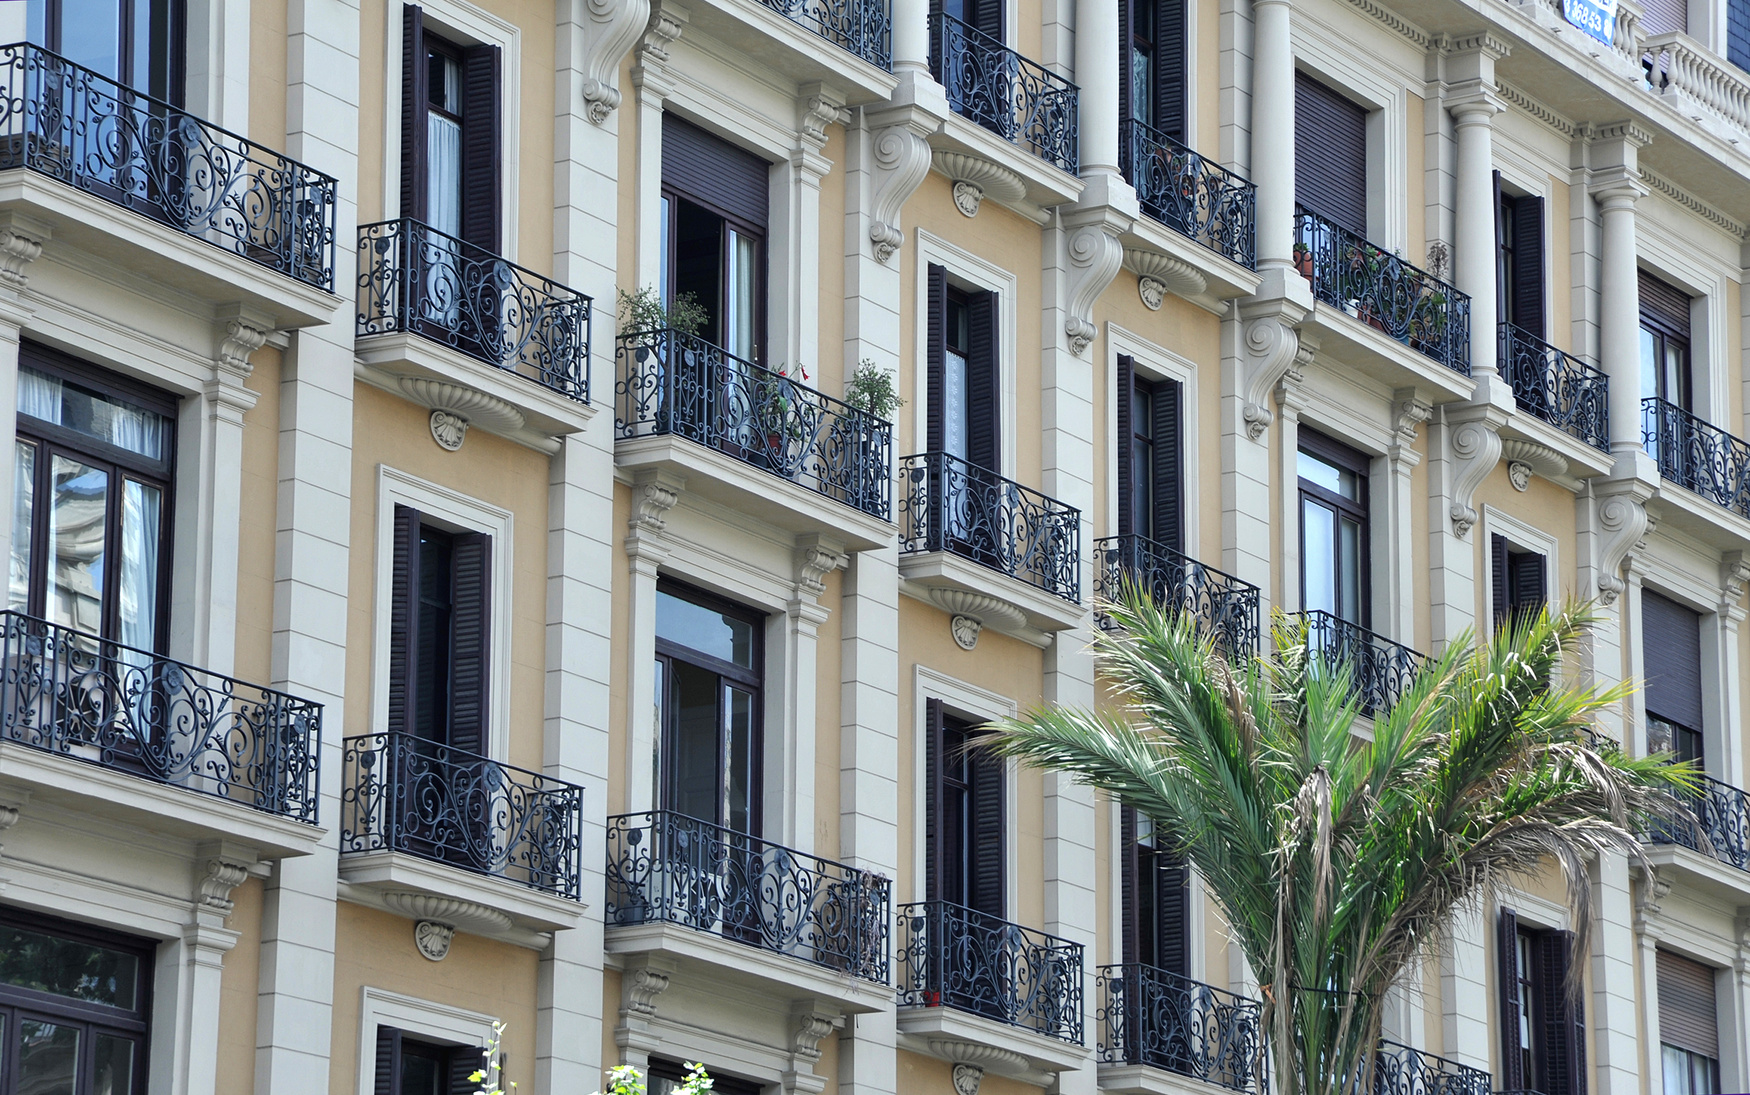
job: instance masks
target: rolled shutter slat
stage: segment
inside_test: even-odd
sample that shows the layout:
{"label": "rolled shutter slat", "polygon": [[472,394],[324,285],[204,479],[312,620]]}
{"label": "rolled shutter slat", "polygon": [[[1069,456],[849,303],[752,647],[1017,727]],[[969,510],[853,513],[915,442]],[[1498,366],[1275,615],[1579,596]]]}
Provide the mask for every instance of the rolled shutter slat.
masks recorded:
{"label": "rolled shutter slat", "polygon": [[1659,948],[1656,957],[1660,1042],[1719,1060],[1719,1031],[1714,968]]}
{"label": "rolled shutter slat", "polygon": [[1493,621],[1497,628],[1507,619],[1510,603],[1510,583],[1508,561],[1508,546],[1506,537],[1492,533],[1490,543]]}
{"label": "rolled shutter slat", "polygon": [[974,832],[973,847],[969,849],[973,862],[973,886],[967,900],[970,907],[991,916],[1006,919],[1006,846],[1005,773],[1003,761],[980,748],[968,756]]}
{"label": "rolled shutter slat", "polygon": [[1135,383],[1133,359],[1121,354],[1117,360],[1115,392],[1116,414],[1116,442],[1114,447],[1117,489],[1117,535],[1127,536],[1137,532],[1132,504],[1134,491],[1133,474],[1134,427],[1132,418],[1135,399]]}
{"label": "rolled shutter slat", "polygon": [[401,1033],[398,1029],[384,1025],[378,1025],[376,1029],[376,1044],[373,1089],[373,1095],[399,1095]]}
{"label": "rolled shutter slat", "polygon": [[1149,531],[1152,538],[1175,551],[1183,551],[1183,519],[1182,386],[1178,381],[1162,380],[1152,383],[1153,492],[1152,507],[1153,528]]}
{"label": "rolled shutter slat", "polygon": [[1541,197],[1526,196],[1513,199],[1513,299],[1510,303],[1512,323],[1540,338],[1545,338],[1543,238],[1544,201]]}
{"label": "rolled shutter slat", "polygon": [[481,45],[465,50],[462,60],[462,157],[463,167],[460,233],[463,239],[496,257],[501,252],[501,120],[502,52],[497,46]]}
{"label": "rolled shutter slat", "polygon": [[1693,730],[1702,730],[1702,695],[1700,673],[1700,614],[1650,591],[1642,593],[1642,636],[1646,705],[1649,712]]}
{"label": "rolled shutter slat", "polygon": [[484,534],[474,533],[455,537],[453,554],[451,716],[450,747],[483,756],[489,735],[488,727],[490,662],[491,568],[491,539]]}
{"label": "rolled shutter slat", "polygon": [[1153,2],[1156,6],[1156,39],[1155,128],[1181,143],[1190,144],[1185,108],[1186,38],[1186,0],[1137,0],[1137,2]]}
{"label": "rolled shutter slat", "polygon": [[400,168],[400,208],[402,217],[425,221],[428,212],[426,201],[428,72],[423,34],[423,13],[420,6],[409,4],[403,7],[402,108],[401,128],[402,148]]}
{"label": "rolled shutter slat", "polygon": [[942,787],[943,708],[941,700],[929,697],[926,701],[924,733],[925,737],[925,788],[926,804],[925,827],[925,900],[932,901],[939,899],[944,891],[940,875],[943,855],[941,847],[942,829],[939,820],[943,800]]}
{"label": "rolled shutter slat", "polygon": [[765,234],[769,220],[769,164],[757,156],[684,121],[672,113],[665,113],[662,122],[662,184],[721,214],[737,219]]}
{"label": "rolled shutter slat", "polygon": [[1690,338],[1690,316],[1691,298],[1685,291],[1641,269],[1637,281],[1640,311],[1643,316],[1652,320],[1685,340]]}
{"label": "rolled shutter slat", "polygon": [[926,270],[926,345],[927,451],[938,452],[945,448],[945,433],[943,420],[947,293],[945,268],[931,264]]}
{"label": "rolled shutter slat", "polygon": [[1515,910],[1501,908],[1497,924],[1497,968],[1498,998],[1502,1052],[1502,1089],[1510,1091],[1522,1090],[1528,1085],[1523,1075],[1519,1035],[1520,1023],[1518,986],[1517,923]]}
{"label": "rolled shutter slat", "polygon": [[418,595],[417,586],[420,516],[418,510],[397,504],[394,515],[394,541],[392,554],[389,698],[386,730],[391,733],[412,732],[416,723],[412,709],[413,699],[412,683],[416,678],[415,659],[418,645],[414,640],[418,622]]}
{"label": "rolled shutter slat", "polygon": [[968,453],[971,464],[1001,474],[1000,417],[1000,370],[998,364],[997,297],[994,292],[973,293],[968,302],[968,400],[969,422]]}
{"label": "rolled shutter slat", "polygon": [[1299,203],[1327,217],[1352,232],[1365,236],[1367,225],[1367,181],[1366,110],[1313,78],[1297,72],[1295,90],[1295,116],[1296,194]]}

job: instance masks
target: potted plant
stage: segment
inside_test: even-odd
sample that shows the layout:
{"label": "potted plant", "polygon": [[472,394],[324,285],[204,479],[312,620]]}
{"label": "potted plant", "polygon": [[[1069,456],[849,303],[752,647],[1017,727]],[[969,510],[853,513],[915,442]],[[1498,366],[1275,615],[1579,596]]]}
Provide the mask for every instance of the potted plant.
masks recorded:
{"label": "potted plant", "polygon": [[1310,247],[1304,242],[1297,240],[1293,246],[1293,258],[1296,269],[1309,283],[1313,281],[1313,257]]}
{"label": "potted plant", "polygon": [[618,326],[621,337],[664,330],[672,330],[689,337],[696,336],[707,320],[707,314],[692,292],[678,293],[671,302],[665,303],[656,288],[647,286],[632,293],[620,289],[618,301]]}
{"label": "potted plant", "polygon": [[863,358],[845,386],[844,402],[881,420],[890,420],[894,412],[906,403],[898,394],[895,374],[890,370],[880,367],[872,359]]}

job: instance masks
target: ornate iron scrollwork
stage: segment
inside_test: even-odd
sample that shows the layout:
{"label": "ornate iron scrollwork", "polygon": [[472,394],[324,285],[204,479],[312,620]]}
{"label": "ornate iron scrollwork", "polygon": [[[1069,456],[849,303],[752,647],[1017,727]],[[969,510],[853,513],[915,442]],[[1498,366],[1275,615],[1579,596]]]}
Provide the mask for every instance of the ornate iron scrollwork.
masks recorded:
{"label": "ornate iron scrollwork", "polygon": [[1119,600],[1126,580],[1134,582],[1163,605],[1175,605],[1197,617],[1200,634],[1216,639],[1235,657],[1249,656],[1257,650],[1260,628],[1260,588],[1204,564],[1143,536],[1134,535],[1096,540],[1096,596],[1107,601]]}
{"label": "ornate iron scrollwork", "polygon": [[1750,444],[1670,402],[1655,398],[1643,399],[1643,446],[1658,464],[1661,477],[1742,516],[1750,517]]}
{"label": "ornate iron scrollwork", "polygon": [[1382,1040],[1375,1062],[1375,1095],[1490,1095],[1492,1079],[1487,1071],[1387,1040]]}
{"label": "ornate iron scrollwork", "polygon": [[1121,121],[1120,150],[1122,172],[1134,187],[1142,210],[1150,217],[1246,268],[1256,268],[1255,188],[1252,183],[1135,118]]}
{"label": "ornate iron scrollwork", "polygon": [[899,910],[901,982],[898,999],[900,1007],[948,1007],[1038,1032],[1078,1046],[1082,1043],[1083,949],[1080,945],[942,900],[905,905]]}
{"label": "ornate iron scrollwork", "polygon": [[1609,453],[1608,377],[1602,372],[1515,325],[1501,323],[1501,371],[1514,393],[1517,407],[1567,433],[1579,441]]}
{"label": "ornate iron scrollwork", "polygon": [[889,4],[883,0],[760,0],[767,8],[814,32],[827,41],[885,70],[891,71],[891,44],[892,18]]}
{"label": "ornate iron scrollwork", "polygon": [[1260,1095],[1268,1090],[1266,1039],[1259,1002],[1148,965],[1133,963],[1100,967],[1098,972],[1100,1041],[1097,1050],[1101,1063],[1141,1065],[1162,1069],[1250,1095]]}
{"label": "ornate iron scrollwork", "polygon": [[1409,685],[1425,660],[1419,652],[1329,613],[1317,610],[1300,613],[1307,625],[1309,646],[1313,655],[1325,659],[1327,665],[1346,664],[1363,712],[1370,715],[1389,708]]}
{"label": "ornate iron scrollwork", "polygon": [[1080,511],[947,453],[935,452],[903,457],[900,474],[902,484],[900,549],[902,553],[949,551],[1078,604],[1080,600]]}
{"label": "ornate iron scrollwork", "polygon": [[931,72],[942,85],[955,112],[1071,174],[1079,172],[1079,88],[1049,69],[1007,48],[1002,42],[947,14],[939,12],[931,18]]}
{"label": "ornate iron scrollwork", "polygon": [[1654,823],[1647,832],[1647,839],[1654,843],[1677,844],[1705,854],[1740,870],[1750,871],[1750,797],[1741,788],[1701,775],[1701,793],[1683,797],[1679,802],[1694,816],[1693,824],[1686,820]]}

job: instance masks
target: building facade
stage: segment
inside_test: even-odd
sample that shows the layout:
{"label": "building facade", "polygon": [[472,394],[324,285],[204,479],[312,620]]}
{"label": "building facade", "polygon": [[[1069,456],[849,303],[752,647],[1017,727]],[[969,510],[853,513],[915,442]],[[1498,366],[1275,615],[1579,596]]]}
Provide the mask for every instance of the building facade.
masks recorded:
{"label": "building facade", "polygon": [[[1750,373],[1742,287],[1750,213],[1750,13],[1736,0],[1621,0],[1597,37],[1545,0],[96,0],[5,0],[0,134],[0,392],[9,590],[0,647],[0,1095],[463,1095],[497,1023],[504,1078],[535,1095],[584,1095],[627,1062],[663,1091],[697,1060],[729,1095],[1259,1094],[1257,985],[1195,875],[1157,848],[1148,823],[1068,780],[966,754],[983,721],[1048,703],[1106,703],[1086,647],[1101,595],[1132,574],[1243,653],[1279,611],[1299,614],[1381,705],[1423,656],[1548,599],[1597,597],[1605,616],[1576,677],[1646,684],[1599,728],[1634,753],[1670,748],[1706,768],[1705,842],[1649,833],[1650,872],[1613,857],[1592,869],[1597,932],[1578,953],[1555,877],[1475,911],[1393,997],[1380,1063],[1390,1094],[1701,1095],[1750,1087],[1750,840],[1743,593],[1750,578]],[[886,375],[901,403],[869,414],[871,379]]]}

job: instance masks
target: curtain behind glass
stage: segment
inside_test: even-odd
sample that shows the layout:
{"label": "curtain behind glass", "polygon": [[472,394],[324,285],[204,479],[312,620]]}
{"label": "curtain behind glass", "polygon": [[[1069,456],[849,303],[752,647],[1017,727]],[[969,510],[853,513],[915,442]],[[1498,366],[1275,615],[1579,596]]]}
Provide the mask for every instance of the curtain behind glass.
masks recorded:
{"label": "curtain behind glass", "polygon": [[61,420],[62,397],[63,385],[59,379],[27,368],[19,368],[18,412],[45,421],[59,424]]}
{"label": "curtain behind glass", "polygon": [[31,570],[35,474],[38,446],[19,441],[16,446],[14,495],[15,507],[13,518],[9,570],[9,587],[8,608],[19,611],[28,611]]}
{"label": "curtain behind glass", "polygon": [[159,489],[129,479],[124,485],[119,600],[119,642],[147,651],[154,649],[157,632],[158,562],[160,539],[162,499]]}
{"label": "curtain behind glass", "polygon": [[729,233],[729,265],[726,290],[725,327],[725,350],[748,361],[758,361],[756,313],[756,302],[759,240],[731,229]]}

